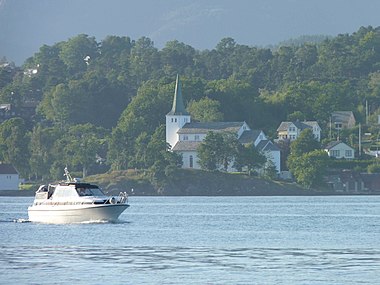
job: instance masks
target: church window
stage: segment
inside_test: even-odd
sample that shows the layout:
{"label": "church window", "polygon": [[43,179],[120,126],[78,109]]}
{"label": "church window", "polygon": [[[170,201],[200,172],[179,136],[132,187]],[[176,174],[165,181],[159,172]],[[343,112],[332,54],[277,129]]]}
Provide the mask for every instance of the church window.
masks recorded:
{"label": "church window", "polygon": [[189,164],[190,168],[193,168],[193,157],[194,156],[190,155],[189,160]]}

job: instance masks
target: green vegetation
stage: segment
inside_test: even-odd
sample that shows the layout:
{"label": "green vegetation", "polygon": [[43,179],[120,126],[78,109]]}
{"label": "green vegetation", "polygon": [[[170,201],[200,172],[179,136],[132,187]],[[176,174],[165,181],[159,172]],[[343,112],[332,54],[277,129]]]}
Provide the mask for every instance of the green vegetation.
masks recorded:
{"label": "green vegetation", "polygon": [[[135,40],[128,37],[109,36],[99,42],[87,35],[80,35],[51,46],[45,45],[20,67],[0,65],[0,104],[12,104],[12,110],[18,117],[6,120],[0,125],[0,161],[14,164],[23,177],[31,179],[62,179],[62,168],[66,165],[74,172],[82,172],[83,176],[115,170],[120,171],[135,169],[142,171],[150,182],[159,187],[170,180],[179,163],[179,158],[166,151],[164,132],[165,114],[170,110],[176,74],[181,74],[183,86],[182,90],[191,115],[201,121],[225,120],[230,121],[245,121],[254,129],[262,129],[273,139],[280,121],[298,119],[317,120],[324,131],[323,138],[335,139],[339,135],[341,139],[356,143],[357,135],[351,132],[329,133],[328,125],[331,112],[335,110],[352,110],[365,129],[377,135],[379,131],[377,127],[366,125],[366,100],[370,111],[369,123],[374,123],[380,111],[380,27],[362,27],[354,34],[343,34],[333,38],[321,38],[311,42],[307,40],[289,44],[283,44],[275,49],[252,47],[238,44],[231,38],[222,39],[213,50],[197,50],[188,45],[175,41],[168,42],[163,49],[158,50],[150,39],[145,37]],[[231,153],[224,154],[215,161],[209,160],[204,168],[212,169],[219,165],[223,167],[231,160]],[[302,174],[297,180],[308,187],[314,185],[320,174]],[[324,160],[319,153],[302,150],[301,160],[319,159]],[[237,162],[253,170],[256,166],[242,157]],[[28,106],[36,106],[36,115],[28,115]],[[268,177],[272,176],[269,166]],[[283,145],[284,150],[290,147]]]}

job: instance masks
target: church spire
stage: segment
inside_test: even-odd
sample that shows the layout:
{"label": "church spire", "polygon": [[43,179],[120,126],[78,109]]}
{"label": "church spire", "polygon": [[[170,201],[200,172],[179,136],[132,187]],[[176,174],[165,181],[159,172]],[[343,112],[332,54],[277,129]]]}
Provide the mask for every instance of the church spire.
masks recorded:
{"label": "church spire", "polygon": [[181,84],[179,77],[179,75],[177,74],[175,90],[172,108],[170,112],[166,115],[189,115],[184,106],[182,95]]}

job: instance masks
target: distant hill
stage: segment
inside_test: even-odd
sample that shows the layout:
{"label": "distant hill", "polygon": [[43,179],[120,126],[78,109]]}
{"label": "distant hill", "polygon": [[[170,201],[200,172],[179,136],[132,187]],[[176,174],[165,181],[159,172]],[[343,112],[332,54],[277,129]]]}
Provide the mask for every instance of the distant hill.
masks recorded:
{"label": "distant hill", "polygon": [[99,41],[108,35],[127,36],[134,38],[146,36],[152,39],[158,48],[162,48],[167,41],[176,40],[188,44],[198,49],[212,49],[222,38],[232,37],[242,44],[253,46],[262,46],[273,45],[284,40],[310,34],[336,35],[342,33],[351,33],[361,26],[380,26],[378,14],[380,7],[380,1],[366,0],[351,0],[348,5],[344,0],[316,0],[312,1],[292,0],[269,0],[239,1],[223,0],[213,1],[195,0],[189,1],[167,0],[163,1],[149,0],[82,0],[78,1],[56,0],[0,0],[0,57],[4,56],[20,65],[44,44],[51,45],[57,42],[64,41],[78,34],[94,35]]}

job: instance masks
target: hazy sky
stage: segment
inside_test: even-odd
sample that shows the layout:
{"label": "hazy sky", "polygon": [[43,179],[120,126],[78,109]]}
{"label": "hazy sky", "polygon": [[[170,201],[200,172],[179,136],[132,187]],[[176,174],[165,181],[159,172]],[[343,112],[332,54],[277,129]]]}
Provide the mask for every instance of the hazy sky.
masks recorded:
{"label": "hazy sky", "polygon": [[223,37],[233,37],[237,43],[253,46],[265,46],[303,35],[333,35],[356,32],[361,26],[380,26],[380,0],[375,0],[0,0],[0,57],[4,56],[20,65],[26,58],[31,56],[44,44],[51,45],[82,33],[95,36],[98,42],[108,35],[128,36],[135,40],[143,36],[151,38],[157,48],[162,48],[167,41],[176,39],[192,46],[197,49],[212,49]]}

